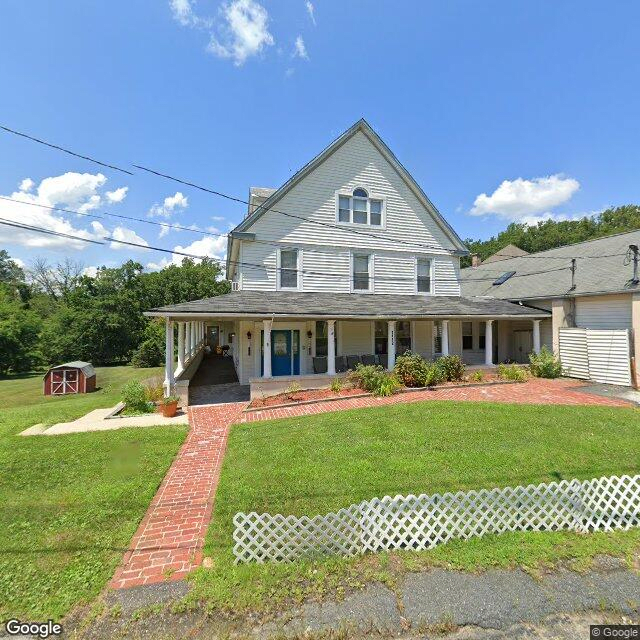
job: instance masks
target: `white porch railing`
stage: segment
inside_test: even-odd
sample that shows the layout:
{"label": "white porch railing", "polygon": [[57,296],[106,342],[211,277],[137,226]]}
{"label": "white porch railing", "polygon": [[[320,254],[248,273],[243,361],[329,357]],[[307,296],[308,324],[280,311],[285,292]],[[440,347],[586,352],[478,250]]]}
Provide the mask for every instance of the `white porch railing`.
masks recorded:
{"label": "white porch railing", "polygon": [[303,517],[250,513],[237,513],[234,518],[234,553],[237,563],[274,561],[279,562],[330,554],[350,556],[366,552],[397,549],[424,550],[453,539],[463,539],[514,531],[548,531],[565,530],[581,532],[609,531],[640,526],[640,475],[619,477],[613,476],[583,481],[575,480],[484,490],[430,495],[385,497],[351,505],[334,513],[309,517]]}

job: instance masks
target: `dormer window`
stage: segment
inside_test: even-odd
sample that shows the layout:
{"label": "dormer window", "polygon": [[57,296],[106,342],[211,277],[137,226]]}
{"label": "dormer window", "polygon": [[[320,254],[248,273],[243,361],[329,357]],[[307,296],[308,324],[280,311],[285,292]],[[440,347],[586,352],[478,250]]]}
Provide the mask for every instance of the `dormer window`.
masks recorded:
{"label": "dormer window", "polygon": [[350,193],[338,193],[337,220],[339,223],[379,227],[383,226],[383,199],[371,196],[365,188],[358,187]]}

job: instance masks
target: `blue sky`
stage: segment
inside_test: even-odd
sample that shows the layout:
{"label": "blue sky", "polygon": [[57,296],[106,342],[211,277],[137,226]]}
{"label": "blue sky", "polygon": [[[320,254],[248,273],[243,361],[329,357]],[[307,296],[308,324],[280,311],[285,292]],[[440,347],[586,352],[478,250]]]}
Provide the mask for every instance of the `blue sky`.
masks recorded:
{"label": "blue sky", "polygon": [[[98,2],[34,0],[3,0],[0,9],[0,123],[124,167],[137,162],[246,199],[249,186],[278,186],[340,133],[362,116],[375,128],[462,237],[487,238],[514,220],[530,222],[546,217],[570,217],[599,211],[611,205],[640,202],[638,110],[640,91],[636,28],[640,18],[638,2],[413,2],[218,0],[149,0]],[[242,218],[246,207],[138,172],[131,177],[0,132],[0,195],[98,214],[102,211],[224,232]],[[160,237],[158,227],[113,219],[94,220],[0,201],[0,216],[88,237],[109,233],[172,249],[179,246],[193,253],[224,254],[224,241],[198,232],[172,231]],[[27,264],[37,256],[55,261],[69,255],[89,266],[117,264],[131,256],[152,268],[172,257],[155,252],[97,247],[0,228],[0,246]]]}

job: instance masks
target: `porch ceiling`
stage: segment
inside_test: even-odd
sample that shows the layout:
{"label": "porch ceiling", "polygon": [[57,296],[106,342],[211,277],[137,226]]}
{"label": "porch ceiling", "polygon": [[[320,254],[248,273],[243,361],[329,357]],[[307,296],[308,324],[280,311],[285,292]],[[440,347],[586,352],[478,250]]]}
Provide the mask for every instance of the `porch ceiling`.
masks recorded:
{"label": "porch ceiling", "polygon": [[244,318],[248,317],[309,318],[390,319],[448,318],[463,317],[490,318],[546,318],[552,315],[546,311],[497,299],[468,297],[413,295],[347,294],[287,291],[238,291],[216,297],[156,308],[145,314],[151,316],[194,317],[199,319],[204,316],[220,318],[229,317]]}

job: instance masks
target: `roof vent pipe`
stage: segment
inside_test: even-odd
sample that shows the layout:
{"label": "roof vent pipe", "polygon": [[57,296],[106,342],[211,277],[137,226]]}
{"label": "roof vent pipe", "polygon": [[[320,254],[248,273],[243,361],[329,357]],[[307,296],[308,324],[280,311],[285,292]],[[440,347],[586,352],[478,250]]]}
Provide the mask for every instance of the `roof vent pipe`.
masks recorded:
{"label": "roof vent pipe", "polygon": [[576,287],[575,280],[576,266],[576,262],[577,264],[576,258],[572,258],[571,261],[571,284],[570,291],[574,290]]}

